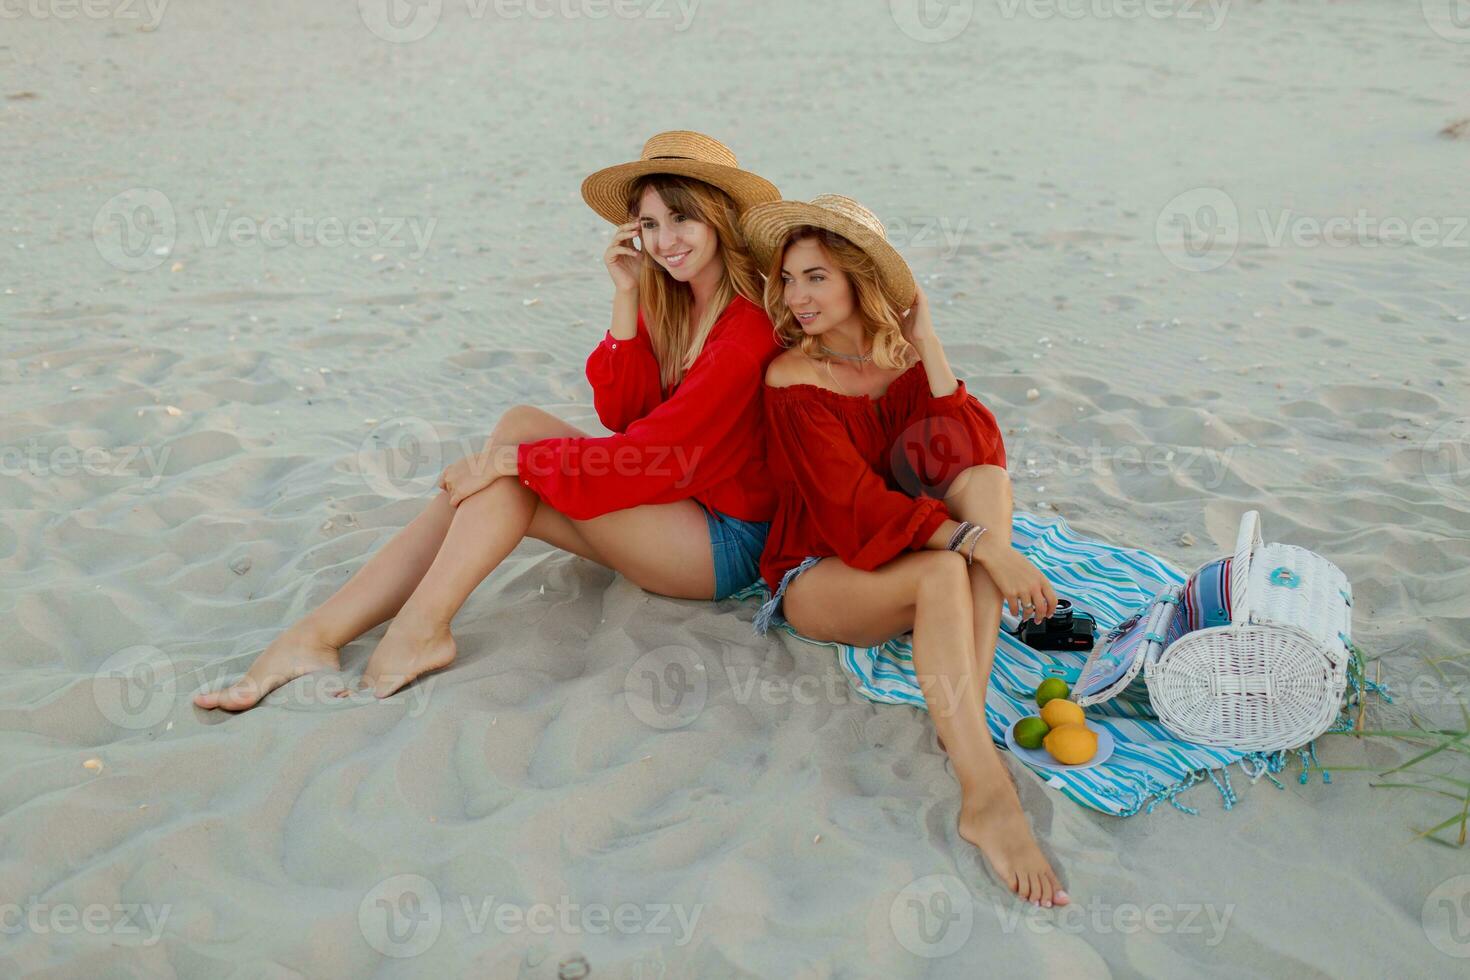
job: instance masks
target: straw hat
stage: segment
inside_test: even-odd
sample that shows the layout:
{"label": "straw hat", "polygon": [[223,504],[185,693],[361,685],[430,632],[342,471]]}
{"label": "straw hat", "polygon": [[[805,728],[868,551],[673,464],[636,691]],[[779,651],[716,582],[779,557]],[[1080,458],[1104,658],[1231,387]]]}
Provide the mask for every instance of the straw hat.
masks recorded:
{"label": "straw hat", "polygon": [[781,199],[779,190],[769,181],[739,167],[734,152],[714,138],[693,131],[670,131],[655,135],[645,143],[640,160],[602,169],[587,177],[581,188],[583,198],[600,216],[617,225],[629,220],[627,205],[632,185],[637,179],[649,174],[671,174],[699,179],[728,192],[741,212],[754,205]]}
{"label": "straw hat", "polygon": [[887,240],[884,226],[873,213],[851,198],[829,194],[819,196],[808,202],[784,200],[754,207],[742,217],[742,226],[751,252],[761,272],[767,271],[776,252],[784,243],[789,232],[800,226],[813,226],[840,235],[867,254],[877,266],[880,282],[887,297],[902,311],[913,305],[917,289],[914,277],[905,261]]}

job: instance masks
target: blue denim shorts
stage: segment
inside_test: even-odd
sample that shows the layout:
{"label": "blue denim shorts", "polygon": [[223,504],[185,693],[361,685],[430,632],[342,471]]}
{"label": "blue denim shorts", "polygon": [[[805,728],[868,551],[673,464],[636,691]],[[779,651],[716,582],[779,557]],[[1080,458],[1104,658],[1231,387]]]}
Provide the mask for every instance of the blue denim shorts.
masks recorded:
{"label": "blue denim shorts", "polygon": [[759,577],[759,562],[771,522],[753,522],[722,514],[700,503],[705,511],[711,544],[715,578],[715,600],[723,599],[756,581]]}
{"label": "blue denim shorts", "polygon": [[782,608],[785,594],[790,584],[801,574],[822,560],[821,556],[807,556],[796,566],[788,570],[783,576],[776,590],[757,612],[754,618],[753,627],[754,632],[760,635],[765,635],[773,625],[786,623]]}

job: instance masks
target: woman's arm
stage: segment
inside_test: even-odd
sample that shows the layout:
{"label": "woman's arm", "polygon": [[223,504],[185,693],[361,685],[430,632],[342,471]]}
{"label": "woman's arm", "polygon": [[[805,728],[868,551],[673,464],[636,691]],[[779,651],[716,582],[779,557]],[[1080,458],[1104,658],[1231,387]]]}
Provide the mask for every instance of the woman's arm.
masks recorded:
{"label": "woman's arm", "polygon": [[614,284],[611,324],[606,335],[587,360],[585,372],[593,391],[594,407],[603,425],[613,432],[623,433],[635,421],[651,412],[663,399],[660,368],[639,310],[638,269],[642,259],[638,252],[630,247],[630,241],[637,229],[637,222],[628,222],[616,228],[603,259]]}
{"label": "woman's arm", "polygon": [[958,382],[935,331],[927,297],[922,288],[917,288],[914,304],[904,319],[902,324],[904,337],[916,349],[929,380],[931,394],[935,397],[944,397],[954,392]]}

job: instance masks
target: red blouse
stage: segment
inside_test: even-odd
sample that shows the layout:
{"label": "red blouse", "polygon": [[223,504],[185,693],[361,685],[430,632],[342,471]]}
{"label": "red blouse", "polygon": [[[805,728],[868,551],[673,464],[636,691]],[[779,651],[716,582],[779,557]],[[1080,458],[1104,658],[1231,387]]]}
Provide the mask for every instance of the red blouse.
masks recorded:
{"label": "red blouse", "polygon": [[769,318],[760,307],[737,295],[717,320],[698,358],[671,392],[664,392],[652,343],[640,312],[636,337],[619,341],[608,332],[585,366],[599,418],[614,435],[603,437],[555,438],[520,444],[517,455],[520,480],[549,504],[572,519],[587,519],[634,506],[693,498],[718,512],[746,520],[767,522],[774,512],[775,497],[765,466],[761,394],[765,369],[779,350]]}
{"label": "red blouse", "polygon": [[927,374],[921,361],[893,380],[882,396],[845,395],[809,384],[765,388],[769,465],[779,491],[779,502],[761,560],[761,575],[771,589],[806,556],[837,556],[854,569],[873,570],[909,550],[920,549],[950,516],[941,498],[956,475],[972,465],[1007,465],[1003,440],[992,412],[968,393],[962,380],[952,394],[937,398],[931,394]]}

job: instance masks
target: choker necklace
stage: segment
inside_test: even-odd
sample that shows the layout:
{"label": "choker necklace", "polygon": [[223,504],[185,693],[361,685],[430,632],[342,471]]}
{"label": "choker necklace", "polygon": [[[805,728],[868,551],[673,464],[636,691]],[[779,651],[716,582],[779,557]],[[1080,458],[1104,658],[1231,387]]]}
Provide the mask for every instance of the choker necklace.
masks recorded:
{"label": "choker necklace", "polygon": [[867,354],[856,355],[843,353],[834,351],[819,342],[819,347],[822,353],[830,357],[834,357],[852,362],[861,363],[867,363],[872,361],[872,356],[871,349]]}

